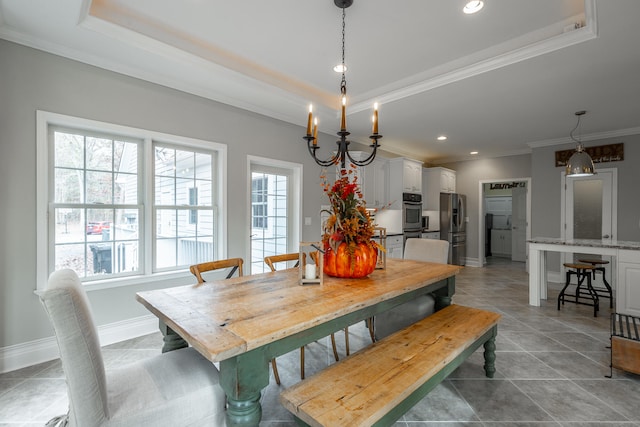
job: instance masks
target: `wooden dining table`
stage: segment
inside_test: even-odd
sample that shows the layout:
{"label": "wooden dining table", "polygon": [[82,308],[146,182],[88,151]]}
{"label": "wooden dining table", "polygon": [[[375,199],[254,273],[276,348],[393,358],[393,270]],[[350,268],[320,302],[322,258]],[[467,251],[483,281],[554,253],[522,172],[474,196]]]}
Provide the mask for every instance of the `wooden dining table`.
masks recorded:
{"label": "wooden dining table", "polygon": [[258,426],[261,418],[260,395],[269,382],[269,364],[270,360],[412,299],[421,294],[432,293],[436,300],[436,310],[448,306],[455,291],[455,275],[463,268],[458,266],[387,258],[386,270],[376,270],[366,278],[352,279],[325,277],[322,285],[299,285],[298,268],[203,283],[141,292],[137,293],[136,298],[165,324],[171,333],[185,341],[211,362],[219,362],[221,385],[227,396],[227,426]]}

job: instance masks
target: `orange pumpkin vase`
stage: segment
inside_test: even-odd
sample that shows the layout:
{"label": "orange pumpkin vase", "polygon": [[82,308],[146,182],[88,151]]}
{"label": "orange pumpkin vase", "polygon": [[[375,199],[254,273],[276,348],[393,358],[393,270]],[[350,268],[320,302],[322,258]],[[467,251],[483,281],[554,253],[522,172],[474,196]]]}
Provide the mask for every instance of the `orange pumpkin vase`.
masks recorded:
{"label": "orange pumpkin vase", "polygon": [[329,276],[344,278],[359,278],[367,276],[374,271],[377,261],[377,249],[372,245],[368,245],[364,243],[359,243],[354,250],[353,254],[349,253],[348,244],[343,242],[338,247],[336,252],[329,245],[325,245],[324,262],[323,272]]}

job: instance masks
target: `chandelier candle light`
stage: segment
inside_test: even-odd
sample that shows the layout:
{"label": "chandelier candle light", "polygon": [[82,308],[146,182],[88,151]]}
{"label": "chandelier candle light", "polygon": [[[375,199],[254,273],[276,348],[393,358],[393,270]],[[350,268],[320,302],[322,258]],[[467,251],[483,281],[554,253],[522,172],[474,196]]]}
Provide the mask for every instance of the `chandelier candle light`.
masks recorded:
{"label": "chandelier candle light", "polygon": [[345,62],[345,9],[349,7],[353,4],[353,0],[334,0],[335,5],[342,9],[342,63],[334,69],[341,70],[342,76],[340,88],[341,96],[341,110],[340,131],[336,134],[341,138],[336,142],[338,146],[337,152],[331,157],[325,160],[319,159],[315,153],[319,148],[317,141],[318,124],[317,119],[313,120],[313,108],[311,104],[309,107],[308,122],[305,136],[303,137],[307,142],[309,152],[319,166],[326,167],[340,163],[341,169],[346,169],[346,159],[348,158],[351,163],[357,166],[365,166],[373,162],[375,158],[377,149],[379,147],[378,140],[383,137],[378,132],[378,103],[374,103],[372,133],[369,137],[372,141],[371,147],[372,151],[370,155],[363,160],[355,160],[350,156],[348,147],[351,142],[346,138],[351,133],[347,131],[346,124],[346,113],[347,91],[345,73],[346,69]]}

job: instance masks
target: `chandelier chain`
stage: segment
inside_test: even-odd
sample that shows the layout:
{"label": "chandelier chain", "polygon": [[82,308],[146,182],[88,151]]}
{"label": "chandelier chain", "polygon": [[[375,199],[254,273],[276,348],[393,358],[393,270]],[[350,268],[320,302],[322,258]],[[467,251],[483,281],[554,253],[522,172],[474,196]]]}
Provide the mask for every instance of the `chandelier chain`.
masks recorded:
{"label": "chandelier chain", "polygon": [[346,33],[346,9],[352,5],[353,0],[334,0],[334,4],[338,7],[342,9],[342,45],[341,58],[342,62],[340,91],[342,100],[340,129],[337,133],[340,139],[336,141],[337,149],[332,156],[324,160],[317,157],[317,151],[319,148],[317,136],[317,117],[314,125],[312,110],[312,105],[310,105],[307,124],[307,131],[303,139],[306,140],[309,153],[317,164],[323,167],[335,165],[343,170],[346,169],[347,159],[350,164],[358,167],[362,167],[371,164],[375,159],[378,147],[380,147],[379,140],[383,137],[378,132],[378,116],[377,103],[374,104],[373,129],[370,138],[372,142],[369,146],[372,149],[369,155],[365,158],[354,159],[349,152],[349,145],[352,143],[347,139],[350,134],[346,127],[346,94],[347,90],[346,85],[345,45]]}
{"label": "chandelier chain", "polygon": [[346,84],[345,69],[346,71],[345,62],[345,24],[346,10],[344,6],[342,8],[342,76],[340,89],[343,96],[346,95]]}

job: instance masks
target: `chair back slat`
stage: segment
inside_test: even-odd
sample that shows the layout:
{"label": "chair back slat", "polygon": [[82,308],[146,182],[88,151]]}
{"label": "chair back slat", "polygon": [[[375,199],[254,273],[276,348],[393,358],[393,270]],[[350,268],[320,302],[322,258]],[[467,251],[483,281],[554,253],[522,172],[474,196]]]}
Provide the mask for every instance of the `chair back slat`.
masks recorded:
{"label": "chair back slat", "polygon": [[190,271],[197,279],[199,284],[206,282],[202,276],[202,273],[227,268],[231,268],[230,272],[227,274],[226,279],[231,278],[237,272],[239,277],[243,276],[243,258],[232,258],[221,260],[208,262],[192,265],[190,267]]}
{"label": "chair back slat", "polygon": [[296,261],[295,267],[299,267],[299,254],[297,251],[296,253],[292,253],[277,255],[268,256],[264,258],[265,263],[268,265],[272,272],[277,271],[274,264],[282,262]]}

